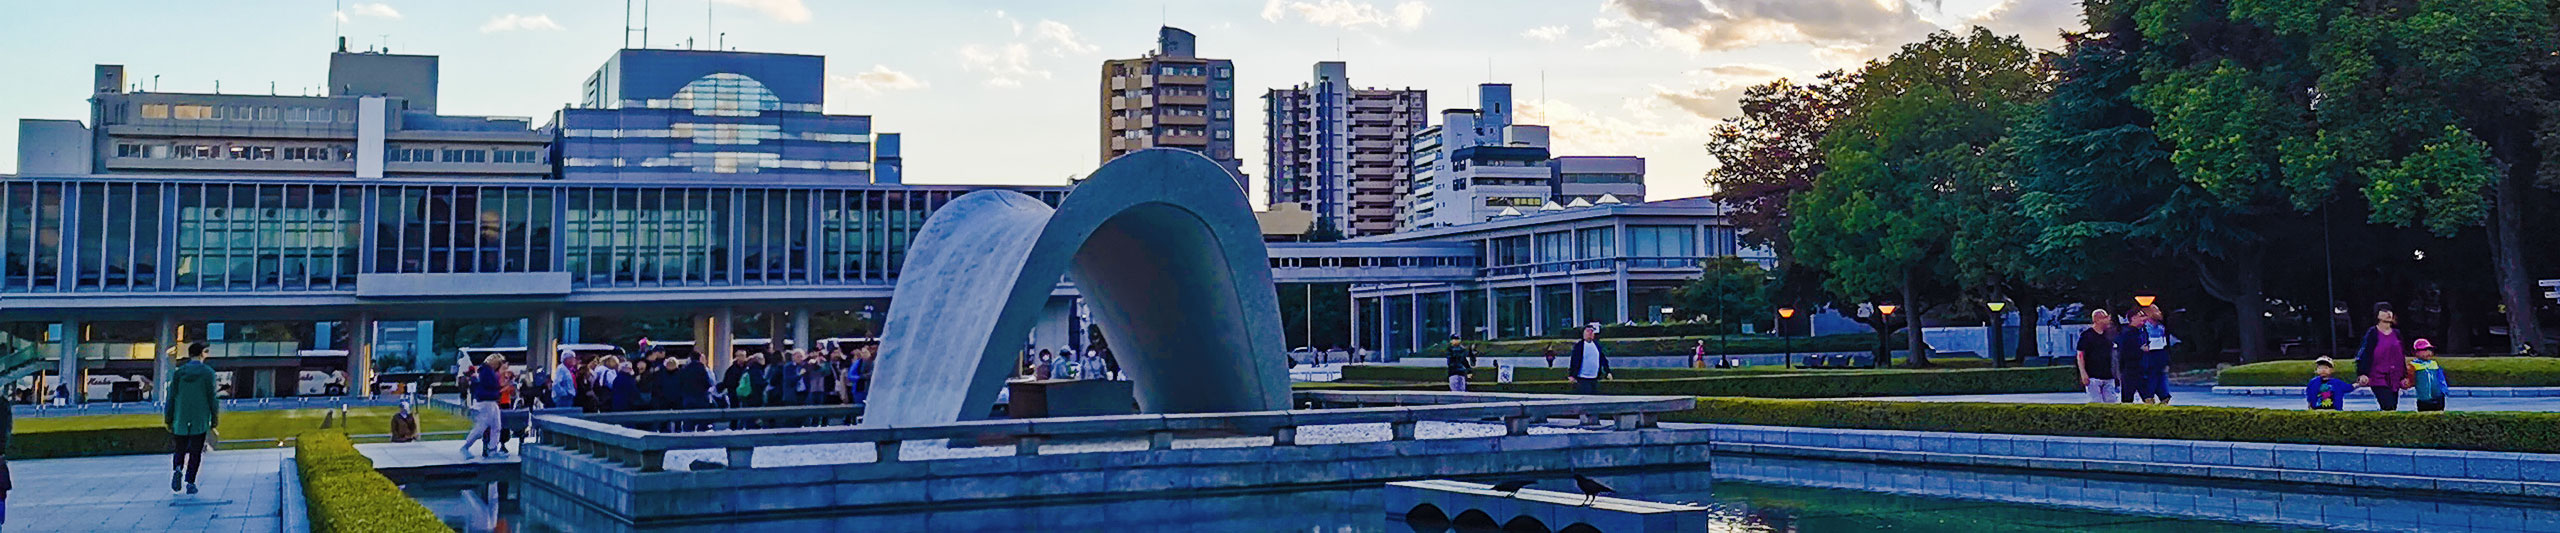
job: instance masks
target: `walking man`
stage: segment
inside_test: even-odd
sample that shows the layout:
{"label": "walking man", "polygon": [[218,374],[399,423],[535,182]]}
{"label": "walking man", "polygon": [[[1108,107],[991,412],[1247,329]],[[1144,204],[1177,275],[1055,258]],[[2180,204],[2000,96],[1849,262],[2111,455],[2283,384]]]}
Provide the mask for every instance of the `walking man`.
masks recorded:
{"label": "walking man", "polygon": [[1446,355],[1449,386],[1451,392],[1466,392],[1469,376],[1475,364],[1475,358],[1461,342],[1461,336],[1453,331],[1448,342]]}
{"label": "walking man", "polygon": [[481,446],[483,456],[493,458],[504,457],[504,452],[500,445],[500,409],[498,401],[506,378],[500,369],[506,362],[502,355],[490,354],[482,364],[467,370],[471,380],[466,389],[473,394],[470,410],[472,425],[469,435],[460,448],[465,458],[473,457],[472,448],[476,442]]}
{"label": "walking man", "polygon": [[2112,316],[2104,309],[2093,310],[2091,327],[2081,332],[2076,344],[2076,358],[2080,373],[2080,381],[2090,399],[2090,403],[2117,403],[2119,394],[2117,350],[2111,337],[2114,326]]}
{"label": "walking man", "polygon": [[1598,381],[1612,377],[1606,357],[1597,341],[1600,325],[1595,322],[1586,325],[1583,331],[1582,340],[1576,343],[1571,352],[1570,375],[1572,379],[1575,393],[1583,395],[1598,395]]}
{"label": "walking man", "polygon": [[220,407],[216,395],[216,374],[203,358],[208,346],[203,342],[189,345],[187,361],[172,372],[167,390],[169,394],[164,410],[164,422],[173,436],[173,444],[171,491],[192,494],[198,492],[196,480],[202,457],[208,445],[208,437],[218,425]]}

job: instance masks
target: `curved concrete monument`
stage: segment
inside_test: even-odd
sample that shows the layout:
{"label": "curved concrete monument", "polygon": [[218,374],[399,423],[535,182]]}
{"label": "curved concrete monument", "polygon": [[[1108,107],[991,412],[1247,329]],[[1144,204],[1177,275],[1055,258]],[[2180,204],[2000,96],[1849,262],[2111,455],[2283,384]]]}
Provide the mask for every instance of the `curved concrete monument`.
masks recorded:
{"label": "curved concrete monument", "polygon": [[1031,197],[1011,191],[977,190],[952,201],[925,223],[909,248],[884,329],[884,345],[864,424],[923,425],[986,418],[1062,273],[1071,275],[1134,387],[1141,411],[1155,413],[1279,410],[1289,407],[1289,382],[1268,255],[1244,193],[1222,167],[1194,152],[1150,148],[1105,163],[1053,209]]}

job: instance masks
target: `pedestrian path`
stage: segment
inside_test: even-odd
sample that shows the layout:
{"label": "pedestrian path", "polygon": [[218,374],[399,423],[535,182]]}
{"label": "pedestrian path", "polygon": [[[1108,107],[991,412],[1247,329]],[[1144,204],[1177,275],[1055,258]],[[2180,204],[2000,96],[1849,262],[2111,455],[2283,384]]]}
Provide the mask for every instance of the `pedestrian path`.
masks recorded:
{"label": "pedestrian path", "polygon": [[[2258,408],[2300,410],[2306,408],[2301,396],[2257,396],[2214,394],[2203,388],[2174,387],[2172,391],[2172,405]],[[1834,398],[1829,400],[1906,401],[1913,402],[1970,402],[2056,404],[2088,403],[2089,397],[2084,392],[2062,393],[1922,396],[1855,398]],[[2456,411],[2526,411],[2549,412],[2560,411],[2560,397],[2480,397],[2480,398],[2450,398],[2446,409]],[[2345,408],[2350,411],[2377,411],[2377,405],[2368,397],[2349,399]],[[2415,402],[2404,397],[2400,406],[2403,411],[2415,410]]]}
{"label": "pedestrian path", "polygon": [[289,448],[262,449],[217,451],[205,455],[200,466],[198,495],[174,494],[168,490],[170,468],[168,455],[139,455],[9,461],[15,489],[9,492],[6,531],[138,531],[275,533],[279,529],[281,460],[291,452]]}

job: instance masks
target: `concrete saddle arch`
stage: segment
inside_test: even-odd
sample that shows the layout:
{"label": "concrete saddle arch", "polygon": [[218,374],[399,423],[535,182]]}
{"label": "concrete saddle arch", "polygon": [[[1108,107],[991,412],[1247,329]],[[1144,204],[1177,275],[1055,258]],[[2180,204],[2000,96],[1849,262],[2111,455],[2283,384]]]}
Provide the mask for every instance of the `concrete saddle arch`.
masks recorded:
{"label": "concrete saddle arch", "polygon": [[938,424],[985,418],[1017,363],[1025,340],[1064,274],[1074,281],[1134,388],[1142,413],[1181,413],[1280,410],[1289,408],[1289,383],[1268,254],[1244,193],[1227,171],[1199,153],[1151,148],[1113,159],[1080,183],[1055,209],[1029,196],[1005,190],[978,190],[951,201],[924,224],[908,250],[883,330],[882,349],[864,424],[897,426]]}

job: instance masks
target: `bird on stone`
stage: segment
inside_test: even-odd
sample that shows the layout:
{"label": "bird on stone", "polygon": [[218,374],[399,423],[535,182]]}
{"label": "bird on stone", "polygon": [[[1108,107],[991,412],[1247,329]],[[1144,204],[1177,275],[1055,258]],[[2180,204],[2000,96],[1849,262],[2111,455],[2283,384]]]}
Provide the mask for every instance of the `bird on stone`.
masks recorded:
{"label": "bird on stone", "polygon": [[1535,484],[1537,481],[1533,479],[1516,479],[1499,482],[1493,485],[1490,489],[1497,492],[1510,493],[1515,497],[1517,492],[1523,488]]}
{"label": "bird on stone", "polygon": [[1572,475],[1578,489],[1586,495],[1585,506],[1590,506],[1596,503],[1596,498],[1605,495],[1615,495],[1614,489],[1594,479],[1576,473]]}

